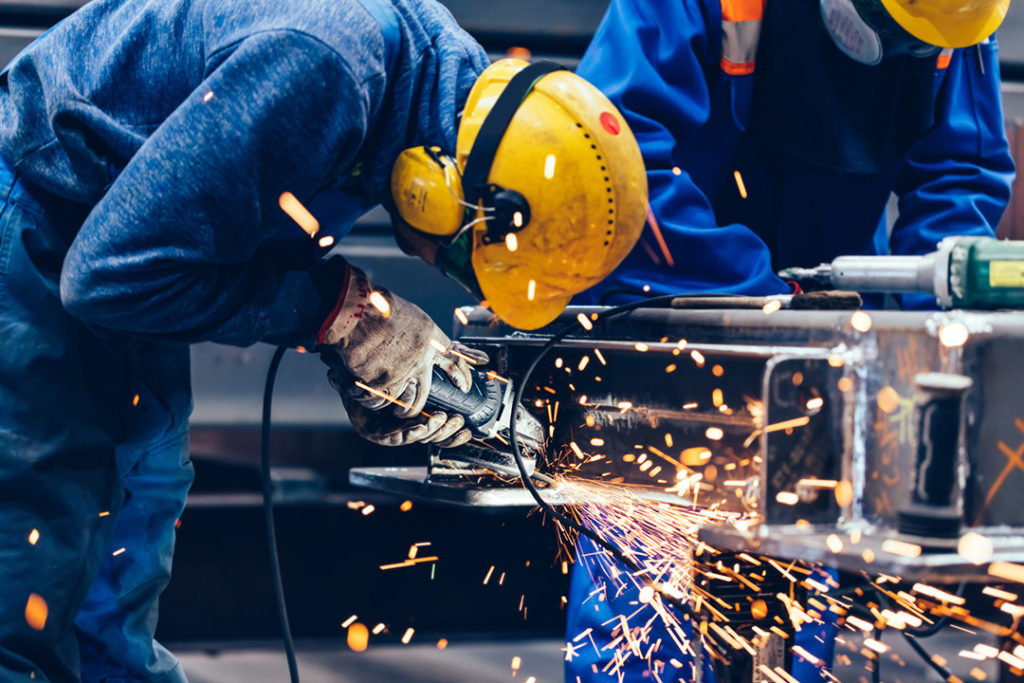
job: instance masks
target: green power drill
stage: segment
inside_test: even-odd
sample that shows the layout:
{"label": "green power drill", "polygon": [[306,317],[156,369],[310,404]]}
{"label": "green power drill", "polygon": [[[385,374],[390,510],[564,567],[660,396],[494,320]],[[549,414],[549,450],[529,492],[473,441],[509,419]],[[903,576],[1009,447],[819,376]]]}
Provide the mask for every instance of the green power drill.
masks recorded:
{"label": "green power drill", "polygon": [[806,289],[830,289],[862,292],[920,292],[933,294],[942,308],[995,309],[1024,309],[1024,241],[1009,241],[977,236],[951,236],[942,240],[935,252],[918,256],[842,256],[814,268],[789,268],[778,273],[783,279],[796,281]]}

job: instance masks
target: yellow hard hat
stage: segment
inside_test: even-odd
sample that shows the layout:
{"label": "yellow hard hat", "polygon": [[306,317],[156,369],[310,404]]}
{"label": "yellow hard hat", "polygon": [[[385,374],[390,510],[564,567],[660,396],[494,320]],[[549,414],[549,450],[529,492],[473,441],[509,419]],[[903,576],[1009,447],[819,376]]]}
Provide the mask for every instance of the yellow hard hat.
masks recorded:
{"label": "yellow hard hat", "polygon": [[881,4],[891,17],[907,32],[923,42],[943,48],[959,48],[977,44],[992,35],[1001,24],[1008,11],[1009,0],[881,0]]}
{"label": "yellow hard hat", "polygon": [[503,59],[483,71],[469,94],[460,126],[454,159],[431,147],[403,151],[392,172],[392,197],[403,220],[417,230],[442,242],[436,264],[476,293],[508,324],[523,329],[535,329],[554,321],[574,295],[600,282],[625,258],[640,237],[647,210],[646,174],[638,144],[620,112],[600,91],[580,77],[550,63]]}

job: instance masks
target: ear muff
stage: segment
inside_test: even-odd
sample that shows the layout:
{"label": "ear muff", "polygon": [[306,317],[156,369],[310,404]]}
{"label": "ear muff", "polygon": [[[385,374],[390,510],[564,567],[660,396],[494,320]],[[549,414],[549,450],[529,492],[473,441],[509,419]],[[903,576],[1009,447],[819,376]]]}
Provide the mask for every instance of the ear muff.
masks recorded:
{"label": "ear muff", "polygon": [[497,99],[481,125],[467,159],[462,179],[466,202],[473,205],[479,204],[493,209],[486,223],[487,231],[483,241],[487,243],[502,241],[509,233],[521,230],[530,222],[530,207],[525,197],[515,190],[488,183],[487,179],[495,156],[502,139],[520,105],[536,83],[545,75],[566,68],[553,62],[539,61],[526,66],[512,77]]}
{"label": "ear muff", "polygon": [[465,209],[461,201],[463,192],[461,179],[454,159],[442,153],[440,147],[421,147],[404,150],[399,156],[392,170],[391,181],[392,198],[399,213],[404,221],[417,230],[431,235],[450,236],[458,232],[463,223]]}

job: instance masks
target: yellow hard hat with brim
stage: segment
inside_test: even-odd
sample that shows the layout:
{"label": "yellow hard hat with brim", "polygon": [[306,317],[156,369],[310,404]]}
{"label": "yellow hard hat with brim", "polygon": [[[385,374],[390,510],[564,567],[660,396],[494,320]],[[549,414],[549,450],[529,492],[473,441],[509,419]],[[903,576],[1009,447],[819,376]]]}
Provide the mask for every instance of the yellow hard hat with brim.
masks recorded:
{"label": "yellow hard hat with brim", "polygon": [[892,18],[906,31],[923,42],[945,48],[958,48],[970,46],[981,42],[993,34],[1002,22],[1008,12],[1009,0],[881,0],[882,5]]}
{"label": "yellow hard hat with brim", "polygon": [[[621,113],[598,89],[569,71],[557,70],[540,76],[520,103],[501,137],[486,177],[489,184],[512,189],[523,196],[530,210],[523,227],[501,242],[489,239],[486,219],[474,226],[472,264],[481,292],[494,312],[509,324],[520,329],[536,329],[555,320],[574,295],[599,283],[626,257],[641,235],[647,210],[647,179],[639,146]],[[526,62],[508,59],[495,63],[482,74],[469,95],[457,142],[457,157],[463,169],[485,118],[511,78],[528,66]],[[481,211],[478,218],[487,219],[487,212]]]}

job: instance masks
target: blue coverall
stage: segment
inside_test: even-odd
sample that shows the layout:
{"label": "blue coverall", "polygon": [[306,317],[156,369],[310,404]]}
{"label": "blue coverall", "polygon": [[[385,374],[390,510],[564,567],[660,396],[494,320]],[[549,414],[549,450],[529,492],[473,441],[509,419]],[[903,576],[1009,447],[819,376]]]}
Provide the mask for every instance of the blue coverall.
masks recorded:
{"label": "blue coverall", "polygon": [[454,150],[458,113],[488,58],[434,0],[96,0],[68,18],[22,52],[0,80],[0,480],[0,680],[181,681],[186,677],[173,657],[153,640],[158,596],[169,579],[175,526],[192,479],[185,432],[191,405],[188,344],[205,340],[245,346],[259,341],[310,346],[338,296],[344,267],[322,261],[324,251],[278,208],[280,194],[292,191],[321,220],[321,234],[342,238],[356,218],[386,194],[391,164],[403,148],[427,143]]}
{"label": "blue coverall", "polygon": [[[976,47],[954,50],[947,67],[935,74],[934,124],[914,142],[905,156],[874,173],[851,173],[818,167],[789,156],[759,156],[756,146],[745,145],[757,72],[734,76],[721,69],[723,12],[720,0],[614,0],[577,71],[603,90],[622,111],[639,141],[646,164],[651,207],[674,263],[671,267],[648,225],[638,246],[606,281],[575,300],[582,303],[623,302],[619,288],[635,292],[649,284],[651,294],[710,291],[755,295],[790,292],[792,288],[773,273],[787,266],[813,266],[843,254],[916,254],[931,251],[942,237],[953,234],[991,235],[1008,201],[1013,168],[1004,132],[995,37]],[[590,627],[599,649],[609,642],[614,622],[605,622],[638,598],[634,589],[618,596],[614,610],[588,596],[610,577],[600,566],[574,570],[569,605],[567,637],[570,641]],[[614,652],[583,646],[566,666],[567,682],[610,681],[618,678],[600,672]],[[657,660],[684,659],[656,624],[647,644],[663,639]],[[634,656],[623,669],[625,680],[653,680],[646,662]],[[885,204],[891,192],[898,196],[899,215],[886,241]],[[904,306],[934,305],[934,298],[911,294],[901,298]],[[688,680],[690,666],[678,670],[668,667],[661,680]],[[795,671],[800,681],[817,679],[810,666]],[[595,551],[593,544],[584,538],[578,554],[583,558]],[[740,171],[747,197],[743,197],[734,171]],[[785,27],[798,37],[806,27]],[[797,70],[790,75],[798,84],[804,74]],[[836,136],[845,134],[840,123],[836,122]]]}

